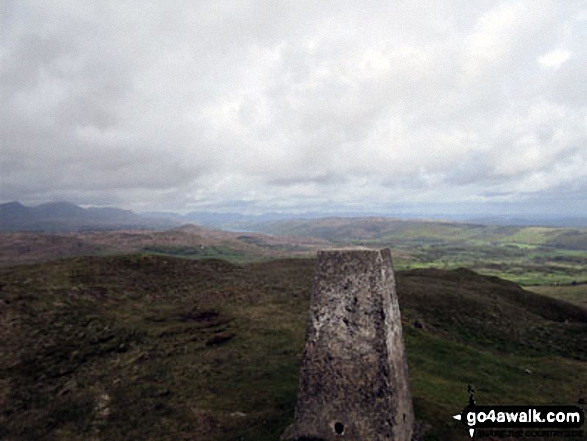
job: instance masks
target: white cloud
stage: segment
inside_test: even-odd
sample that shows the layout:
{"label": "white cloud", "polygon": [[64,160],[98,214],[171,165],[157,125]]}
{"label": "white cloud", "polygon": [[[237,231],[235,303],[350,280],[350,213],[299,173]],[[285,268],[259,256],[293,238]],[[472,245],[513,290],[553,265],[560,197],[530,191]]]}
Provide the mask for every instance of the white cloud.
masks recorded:
{"label": "white cloud", "polygon": [[559,49],[547,53],[543,55],[538,58],[538,62],[545,67],[557,69],[564,63],[571,58],[571,53],[567,50],[563,49]]}
{"label": "white cloud", "polygon": [[88,204],[110,201],[130,208],[191,210],[197,207],[256,210],[360,207],[367,210],[389,207],[398,202],[427,204],[547,198],[564,186],[567,197],[587,185],[587,177],[576,164],[584,164],[587,150],[587,87],[584,80],[586,58],[584,8],[581,1],[423,2],[404,4],[340,2],[171,2],[106,1],[82,7],[75,1],[44,2],[4,1],[0,24],[4,34],[0,43],[0,202],[15,199],[33,202],[54,199],[70,199]]}

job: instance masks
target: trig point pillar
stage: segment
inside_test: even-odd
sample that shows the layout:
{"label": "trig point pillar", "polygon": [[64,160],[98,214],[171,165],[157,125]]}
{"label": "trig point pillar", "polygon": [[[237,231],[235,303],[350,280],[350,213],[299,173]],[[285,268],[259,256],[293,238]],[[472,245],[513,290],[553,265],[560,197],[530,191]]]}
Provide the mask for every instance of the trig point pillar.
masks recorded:
{"label": "trig point pillar", "polygon": [[390,250],[351,249],[319,251],[316,263],[316,275],[312,293],[309,318],[300,374],[300,381],[294,422],[282,435],[281,440],[362,441],[410,441],[414,420],[399,310]]}

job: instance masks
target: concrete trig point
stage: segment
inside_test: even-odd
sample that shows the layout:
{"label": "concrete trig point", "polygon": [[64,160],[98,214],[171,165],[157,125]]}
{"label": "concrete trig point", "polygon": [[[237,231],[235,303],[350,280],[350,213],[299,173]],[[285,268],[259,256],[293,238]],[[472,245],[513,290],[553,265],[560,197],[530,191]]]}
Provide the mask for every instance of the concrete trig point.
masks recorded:
{"label": "concrete trig point", "polygon": [[414,420],[399,310],[390,250],[351,249],[319,251],[316,263],[316,274],[313,288],[300,375],[299,389],[294,422],[282,435],[281,440],[297,440],[410,441]]}

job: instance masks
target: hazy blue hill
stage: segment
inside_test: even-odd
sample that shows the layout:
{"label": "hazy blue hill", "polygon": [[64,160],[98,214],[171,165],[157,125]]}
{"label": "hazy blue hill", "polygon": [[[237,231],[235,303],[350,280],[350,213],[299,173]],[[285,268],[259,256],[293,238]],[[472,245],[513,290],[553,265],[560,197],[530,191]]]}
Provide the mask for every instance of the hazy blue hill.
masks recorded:
{"label": "hazy blue hill", "polygon": [[112,222],[131,222],[144,221],[145,217],[136,214],[130,210],[125,210],[117,208],[111,207],[91,207],[86,210],[86,214],[91,216],[95,220],[100,220]]}
{"label": "hazy blue hill", "polygon": [[61,201],[59,202],[54,202],[42,204],[32,208],[34,214],[39,217],[43,217],[47,219],[72,218],[83,218],[86,214],[86,210],[70,202]]}
{"label": "hazy blue hill", "polygon": [[231,230],[244,230],[249,231],[251,225],[259,223],[287,219],[289,216],[285,214],[275,213],[266,213],[258,215],[248,215],[237,213],[205,212],[192,212],[180,217],[184,221],[191,222],[195,222],[200,225],[209,227],[226,229]]}
{"label": "hazy blue hill", "polygon": [[70,231],[139,228],[168,228],[178,224],[170,220],[148,218],[136,214],[131,211],[111,207],[101,208],[91,208],[85,209],[69,202],[55,202],[43,204],[33,207],[27,207],[18,202],[11,202],[0,205],[0,231],[28,231],[51,232],[66,232]]}
{"label": "hazy blue hill", "polygon": [[556,227],[566,228],[577,227],[587,227],[587,218],[579,216],[567,216],[565,217],[549,215],[519,216],[492,216],[488,215],[478,217],[468,218],[467,221],[474,223],[493,225],[522,226],[533,226]]}
{"label": "hazy blue hill", "polygon": [[479,224],[413,219],[415,220],[378,217],[358,218],[347,218],[331,217],[333,218],[287,220],[262,223],[255,226],[256,230],[267,233],[299,236],[297,235],[317,237],[339,242],[366,241],[377,241],[391,239],[400,239],[407,242],[442,243],[447,241],[464,240],[486,237],[488,233],[498,231],[502,234],[517,231],[518,227],[488,226]]}
{"label": "hazy blue hill", "polygon": [[29,217],[32,210],[30,207],[26,207],[19,202],[16,201],[7,203],[3,204],[0,204],[0,227],[6,224],[22,221]]}
{"label": "hazy blue hill", "polygon": [[[247,214],[231,212],[195,211],[185,214],[167,211],[142,212],[141,214],[145,216],[155,218],[171,219],[185,223],[194,223],[203,226],[228,230],[253,231],[264,228],[267,223],[282,221],[317,219],[321,219],[328,215],[324,213],[316,212],[290,213],[270,212],[259,214]],[[343,218],[353,218],[369,216],[371,214],[361,213],[338,213],[337,216]]]}

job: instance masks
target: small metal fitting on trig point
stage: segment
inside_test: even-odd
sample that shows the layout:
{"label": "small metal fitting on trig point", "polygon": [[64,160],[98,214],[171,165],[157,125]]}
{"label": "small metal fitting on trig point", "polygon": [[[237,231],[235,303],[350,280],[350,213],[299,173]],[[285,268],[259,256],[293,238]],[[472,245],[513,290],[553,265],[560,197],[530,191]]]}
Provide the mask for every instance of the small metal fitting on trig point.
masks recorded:
{"label": "small metal fitting on trig point", "polygon": [[342,440],[365,441],[410,441],[414,420],[400,316],[390,250],[386,248],[378,250],[364,249],[347,249],[319,251],[316,263],[316,273],[312,294],[300,375],[298,397],[293,424],[282,435],[281,440],[316,440],[329,441]]}

